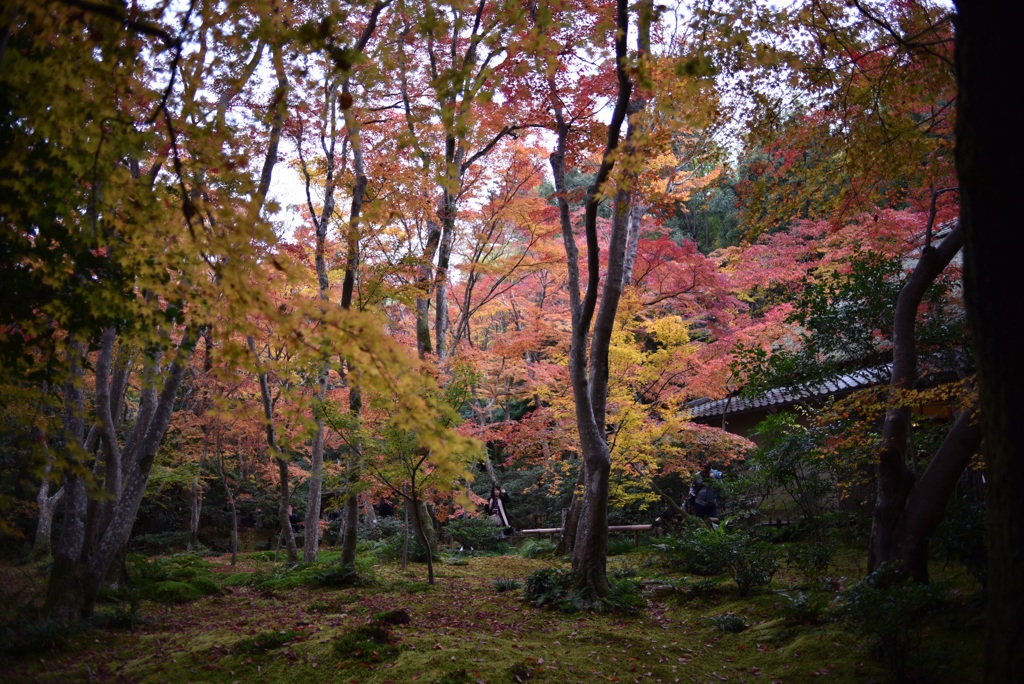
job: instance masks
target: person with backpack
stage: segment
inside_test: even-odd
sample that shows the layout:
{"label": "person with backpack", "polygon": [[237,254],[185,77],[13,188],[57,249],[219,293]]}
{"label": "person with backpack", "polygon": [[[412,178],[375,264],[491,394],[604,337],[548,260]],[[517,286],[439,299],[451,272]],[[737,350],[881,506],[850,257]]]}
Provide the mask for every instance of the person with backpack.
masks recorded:
{"label": "person with backpack", "polygon": [[696,474],[689,491],[688,501],[692,503],[694,513],[701,518],[717,518],[718,514],[717,507],[718,494],[715,482],[716,477],[711,468],[710,462],[703,462],[701,471]]}

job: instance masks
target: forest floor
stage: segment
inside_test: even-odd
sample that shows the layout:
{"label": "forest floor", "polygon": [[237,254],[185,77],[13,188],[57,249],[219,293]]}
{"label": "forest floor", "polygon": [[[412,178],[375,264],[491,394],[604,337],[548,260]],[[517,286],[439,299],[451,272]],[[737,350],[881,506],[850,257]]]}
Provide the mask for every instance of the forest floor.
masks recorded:
{"label": "forest floor", "polygon": [[[182,567],[199,568],[209,594],[193,600],[181,593],[178,604],[137,599],[129,608],[112,594],[97,606],[97,621],[88,629],[46,632],[42,626],[32,640],[12,630],[28,629],[6,619],[7,642],[33,645],[0,655],[0,682],[441,682],[777,682],[886,682],[892,676],[871,645],[870,637],[859,635],[823,610],[808,610],[816,595],[795,586],[796,580],[781,570],[770,587],[741,598],[730,578],[685,577],[668,570],[649,546],[609,558],[609,575],[637,581],[638,609],[630,613],[571,613],[540,609],[523,599],[522,583],[537,569],[564,566],[561,559],[500,556],[449,557],[436,565],[436,583],[426,584],[426,566],[361,562],[360,571],[371,580],[351,589],[307,585],[313,567],[289,570],[268,553],[244,554],[233,568],[227,556],[189,559]],[[976,591],[964,590],[962,578],[952,583],[942,608],[912,632],[907,682],[980,682],[984,623],[978,615]],[[0,565],[0,599],[8,607],[40,595],[46,573],[44,567]],[[833,574],[835,583],[851,582],[862,576],[862,560],[851,554],[839,558]],[[326,552],[320,571],[338,556]]]}

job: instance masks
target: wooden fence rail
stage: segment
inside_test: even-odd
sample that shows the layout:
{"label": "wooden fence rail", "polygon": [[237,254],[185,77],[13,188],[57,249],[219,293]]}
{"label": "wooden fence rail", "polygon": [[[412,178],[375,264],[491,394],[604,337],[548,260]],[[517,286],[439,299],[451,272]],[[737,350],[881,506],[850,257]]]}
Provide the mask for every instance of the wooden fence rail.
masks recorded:
{"label": "wooden fence rail", "polygon": [[[649,532],[653,529],[653,525],[649,524],[644,524],[640,525],[630,525],[608,526],[609,533],[616,532],[632,532],[634,536],[634,544],[639,547],[639,534],[642,532]],[[534,529],[517,530],[517,534],[528,535],[535,535],[540,536],[547,535],[551,538],[562,533],[562,528],[540,528]]]}

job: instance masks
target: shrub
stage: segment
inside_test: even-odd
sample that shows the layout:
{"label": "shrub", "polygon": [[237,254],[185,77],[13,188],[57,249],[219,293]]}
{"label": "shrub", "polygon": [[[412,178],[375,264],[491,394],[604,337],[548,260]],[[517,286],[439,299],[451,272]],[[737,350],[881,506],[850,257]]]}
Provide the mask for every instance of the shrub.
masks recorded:
{"label": "shrub", "polygon": [[320,563],[321,569],[311,574],[309,583],[316,586],[339,588],[350,587],[362,587],[373,586],[378,583],[372,573],[372,569],[342,567],[335,563],[325,567]]}
{"label": "shrub", "polygon": [[502,593],[508,591],[513,591],[517,590],[521,587],[521,583],[519,580],[508,578],[499,578],[492,583],[497,593]]}
{"label": "shrub", "polygon": [[380,612],[373,615],[373,620],[381,624],[394,625],[402,625],[411,623],[411,618],[407,611],[403,609],[394,609],[392,610]]}
{"label": "shrub", "polygon": [[592,610],[596,612],[631,612],[642,605],[638,584],[628,579],[610,581],[610,590],[608,596],[601,598],[596,597],[578,587],[575,576],[569,571],[556,568],[547,568],[534,572],[525,582],[523,596],[537,607],[545,607],[570,612],[585,610]]}
{"label": "shrub", "polygon": [[500,530],[487,518],[464,518],[448,521],[446,528],[447,534],[452,540],[466,549],[483,550],[494,550],[500,542]]}
{"label": "shrub", "polygon": [[372,663],[376,663],[394,659],[398,656],[398,648],[393,642],[388,626],[379,622],[360,626],[339,638],[333,645],[333,650],[337,656],[351,660]]}
{"label": "shrub", "polygon": [[[390,517],[378,517],[375,524],[361,523],[358,530],[358,539],[376,541],[390,538],[400,534],[402,530],[402,522],[398,518],[389,516]],[[331,523],[332,534],[337,538],[342,519],[340,516],[336,520]]]}
{"label": "shrub", "polygon": [[182,603],[192,601],[204,596],[222,593],[222,589],[213,579],[209,562],[193,554],[177,554],[163,558],[149,560],[141,556],[130,554],[127,560],[138,589],[139,596],[155,601],[169,603]]}
{"label": "shrub", "polygon": [[930,545],[937,557],[960,564],[984,587],[987,577],[986,525],[987,510],[984,502],[970,502],[962,498],[955,498],[950,501],[943,520],[932,535]]}
{"label": "shrub", "polygon": [[945,596],[945,588],[937,585],[924,585],[907,581],[896,566],[886,563],[866,578],[838,596],[835,613],[858,632],[872,639],[875,651],[887,664],[892,674],[899,680],[905,680],[908,658],[920,643],[920,632],[925,619],[941,605]]}
{"label": "shrub", "polygon": [[243,639],[236,643],[232,650],[236,653],[248,654],[263,653],[280,647],[294,640],[301,633],[294,631],[287,630],[283,631],[277,631],[265,632],[249,637]]}
{"label": "shrub", "polygon": [[190,541],[190,534],[186,531],[172,531],[134,536],[129,541],[127,547],[132,550],[151,555],[158,554],[165,554],[172,549],[186,549]]}
{"label": "shrub", "polygon": [[574,584],[574,579],[571,572],[556,568],[545,568],[535,572],[528,577],[524,586],[524,598],[532,603],[537,607],[556,606],[562,602]]}
{"label": "shrub", "polygon": [[0,627],[0,654],[5,653],[18,656],[65,647],[71,638],[88,627],[87,623],[77,621],[67,622],[54,619],[35,619]]}
{"label": "shrub", "polygon": [[517,555],[523,558],[536,558],[553,554],[556,547],[555,542],[547,539],[527,539],[517,550]]}
{"label": "shrub", "polygon": [[677,533],[656,547],[665,553],[670,564],[684,572],[702,575],[717,575],[725,572],[730,548],[730,541],[724,524],[716,528],[709,528],[691,516]]}
{"label": "shrub", "polygon": [[787,564],[797,569],[804,578],[811,581],[815,581],[821,578],[831,565],[836,549],[836,542],[828,537],[805,542],[792,544],[787,548],[786,559]]}
{"label": "shrub", "polygon": [[774,549],[768,542],[753,542],[745,535],[735,535],[731,545],[727,564],[741,596],[747,596],[754,587],[768,586],[779,567]]}
{"label": "shrub", "polygon": [[598,606],[599,612],[604,610],[627,613],[636,611],[643,607],[645,603],[640,590],[640,584],[630,579],[610,579],[610,591],[608,596],[602,601],[602,605]]}
{"label": "shrub", "polygon": [[115,607],[112,611],[97,613],[91,618],[91,624],[95,627],[103,629],[132,631],[150,622],[139,613],[137,601],[127,607],[121,606]]}
{"label": "shrub", "polygon": [[748,626],[744,620],[739,616],[730,612],[721,614],[708,618],[712,624],[723,633],[738,633],[747,630]]}
{"label": "shrub", "polygon": [[[393,562],[401,559],[404,540],[404,527],[402,532],[385,538],[379,543],[374,552],[378,559],[385,562]],[[408,555],[408,560],[415,562],[426,562],[426,551],[418,535],[410,529]]]}
{"label": "shrub", "polygon": [[630,536],[616,536],[608,538],[607,556],[613,556],[627,554],[633,552],[636,548],[632,539]]}
{"label": "shrub", "polygon": [[802,592],[790,593],[782,593],[778,594],[784,599],[784,609],[788,619],[795,622],[806,624],[815,624],[819,622],[825,611],[826,606],[822,600],[809,593]]}
{"label": "shrub", "polygon": [[730,532],[726,523],[713,527],[690,523],[683,528],[682,536],[675,537],[658,547],[668,554],[669,562],[679,567],[683,571],[706,576],[729,573],[736,583],[741,595],[746,595],[755,587],[768,585],[778,568],[774,547],[766,542],[754,541],[746,532]]}

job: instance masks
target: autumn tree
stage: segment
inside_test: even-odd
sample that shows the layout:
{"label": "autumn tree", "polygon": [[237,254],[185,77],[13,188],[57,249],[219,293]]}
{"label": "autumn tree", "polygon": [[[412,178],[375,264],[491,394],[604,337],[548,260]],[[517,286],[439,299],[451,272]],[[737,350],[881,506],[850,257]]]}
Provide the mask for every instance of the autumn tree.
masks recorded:
{"label": "autumn tree", "polygon": [[[88,613],[112,563],[129,536],[158,449],[165,434],[192,350],[210,322],[200,314],[225,292],[237,293],[251,254],[250,244],[272,238],[259,216],[267,188],[248,177],[236,157],[219,147],[227,132],[218,116],[245,86],[248,76],[225,77],[239,55],[228,51],[211,58],[203,40],[187,50],[181,37],[194,28],[203,38],[235,29],[243,32],[251,15],[227,17],[214,11],[140,15],[104,5],[75,10],[58,2],[13,6],[5,34],[4,69],[5,166],[17,170],[28,160],[34,170],[3,175],[13,185],[5,193],[4,223],[12,228],[8,261],[18,292],[5,293],[5,301],[21,301],[5,323],[7,349],[20,348],[20,365],[32,360],[39,388],[60,393],[64,411],[59,468],[64,478],[64,518],[54,555],[47,610],[62,617]],[[137,372],[142,393],[133,426],[119,426],[128,378]],[[252,201],[242,208],[222,200],[225,187],[236,182],[249,188]],[[200,82],[219,81],[222,99],[210,102],[197,96]],[[263,172],[268,184],[275,154],[270,154]],[[54,200],[40,204],[24,200],[46,195]],[[153,60],[135,60],[138,52],[152,52]],[[89,368],[95,369],[93,386],[86,385]],[[40,256],[62,265],[53,271]]]}
{"label": "autumn tree", "polygon": [[[922,299],[962,246],[962,229],[955,225],[939,240],[939,225],[948,225],[956,205],[951,138],[954,98],[951,15],[945,8],[924,4],[810,2],[783,9],[754,7],[743,2],[722,5],[703,14],[728,48],[721,51],[720,67],[749,76],[734,80],[754,113],[751,138],[766,152],[767,172],[759,175],[751,193],[767,203],[746,213],[752,229],[786,226],[796,219],[827,220],[834,231],[850,224],[865,226],[869,215],[908,205],[916,219],[914,246],[923,244],[923,252],[903,284],[892,314],[892,392],[895,402],[887,413],[877,456],[877,494],[868,567],[873,570],[886,561],[899,562],[915,579],[926,579],[927,536],[941,518],[947,497],[978,443],[974,412],[967,411],[955,425],[925,471],[915,476],[907,466],[911,412],[897,397],[915,387],[919,374],[916,328]],[[794,31],[784,36],[774,29],[788,25]],[[736,48],[749,42],[751,50]]]}

